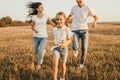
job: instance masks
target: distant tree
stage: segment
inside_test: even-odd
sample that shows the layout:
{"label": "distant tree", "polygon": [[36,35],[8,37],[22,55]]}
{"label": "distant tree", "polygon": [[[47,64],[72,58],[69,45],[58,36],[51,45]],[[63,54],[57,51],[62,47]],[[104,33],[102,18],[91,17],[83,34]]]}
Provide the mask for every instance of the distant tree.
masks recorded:
{"label": "distant tree", "polygon": [[24,26],[24,22],[22,22],[24,21],[14,20],[11,25],[14,26]]}
{"label": "distant tree", "polygon": [[7,16],[0,19],[0,26],[2,27],[11,25],[12,21],[12,18],[9,16]]}
{"label": "distant tree", "polygon": [[26,20],[25,23],[26,26],[31,24],[32,20],[30,19],[31,20]]}

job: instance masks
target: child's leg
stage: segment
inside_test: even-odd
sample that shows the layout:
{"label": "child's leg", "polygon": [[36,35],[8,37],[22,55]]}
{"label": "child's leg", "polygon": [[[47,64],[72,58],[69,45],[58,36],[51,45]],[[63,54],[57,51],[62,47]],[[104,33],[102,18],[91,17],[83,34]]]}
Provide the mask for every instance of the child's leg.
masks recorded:
{"label": "child's leg", "polygon": [[62,71],[61,78],[63,80],[65,79],[66,69],[66,64],[68,53],[68,47],[67,49],[66,47],[65,52],[64,54],[60,54],[60,58]]}
{"label": "child's leg", "polygon": [[65,78],[66,68],[66,62],[61,62],[62,72],[62,78]]}
{"label": "child's leg", "polygon": [[53,51],[53,80],[57,80],[57,75],[58,69],[59,57],[59,52],[57,51]]}

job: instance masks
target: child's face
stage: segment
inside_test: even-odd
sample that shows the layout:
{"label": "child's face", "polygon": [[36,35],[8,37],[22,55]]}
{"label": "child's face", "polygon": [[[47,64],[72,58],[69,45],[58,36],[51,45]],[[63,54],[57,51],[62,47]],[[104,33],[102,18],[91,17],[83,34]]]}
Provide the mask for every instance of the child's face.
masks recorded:
{"label": "child's face", "polygon": [[56,23],[58,28],[60,28],[64,26],[65,24],[65,20],[63,16],[61,15],[57,15],[56,18]]}

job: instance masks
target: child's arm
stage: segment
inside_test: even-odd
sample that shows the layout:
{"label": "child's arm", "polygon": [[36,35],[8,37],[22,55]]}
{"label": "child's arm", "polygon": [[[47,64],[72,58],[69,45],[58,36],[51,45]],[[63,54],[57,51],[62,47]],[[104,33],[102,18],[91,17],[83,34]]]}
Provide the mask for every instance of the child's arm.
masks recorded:
{"label": "child's arm", "polygon": [[72,41],[71,37],[70,39],[66,40],[66,41],[64,40],[63,39],[61,44],[59,44],[59,48],[63,48],[70,44]]}
{"label": "child's arm", "polygon": [[49,22],[51,26],[52,24],[52,27],[55,27],[55,23],[49,18],[48,17],[48,22]]}

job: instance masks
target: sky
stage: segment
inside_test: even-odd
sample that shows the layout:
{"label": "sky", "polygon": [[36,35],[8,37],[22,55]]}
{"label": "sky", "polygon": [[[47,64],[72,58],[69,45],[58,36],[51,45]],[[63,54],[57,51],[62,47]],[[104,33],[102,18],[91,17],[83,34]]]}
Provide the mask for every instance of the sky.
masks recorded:
{"label": "sky", "polygon": [[[14,20],[23,20],[21,21],[29,20],[29,18],[27,16],[28,14],[26,6],[28,3],[29,2],[38,2],[38,1],[43,3],[44,9],[44,13],[48,15],[49,16],[51,17],[49,18],[54,18],[57,12],[61,11],[65,12],[66,16],[68,16],[72,7],[72,6],[77,5],[76,0],[0,0],[0,20],[3,17],[9,16]],[[111,21],[120,21],[120,0],[84,0],[84,3],[89,6],[91,7],[94,12],[99,18],[98,22]],[[88,17],[88,21],[92,21],[92,20],[91,16],[89,19]]]}

